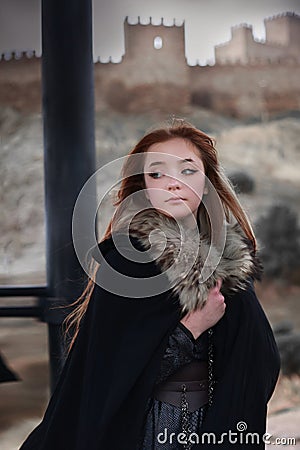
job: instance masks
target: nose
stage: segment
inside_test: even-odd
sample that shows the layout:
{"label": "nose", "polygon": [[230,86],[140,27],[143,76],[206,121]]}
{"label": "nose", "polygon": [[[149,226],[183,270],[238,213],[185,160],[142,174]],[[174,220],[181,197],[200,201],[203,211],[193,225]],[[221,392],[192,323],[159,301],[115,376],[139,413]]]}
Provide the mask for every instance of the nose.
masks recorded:
{"label": "nose", "polygon": [[174,190],[179,189],[181,188],[181,184],[179,180],[173,177],[168,177],[167,185],[167,189],[170,190]]}

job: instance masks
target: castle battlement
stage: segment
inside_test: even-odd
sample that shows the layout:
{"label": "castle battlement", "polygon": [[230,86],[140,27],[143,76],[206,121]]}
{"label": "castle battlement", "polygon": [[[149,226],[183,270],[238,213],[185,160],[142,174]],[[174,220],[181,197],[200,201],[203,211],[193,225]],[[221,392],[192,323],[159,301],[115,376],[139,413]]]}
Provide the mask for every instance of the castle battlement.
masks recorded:
{"label": "castle battlement", "polygon": [[[188,64],[185,55],[185,22],[174,19],[170,21],[160,18],[125,17],[124,26],[125,52],[121,58],[99,56],[94,64],[95,96],[96,109],[110,107],[123,112],[134,112],[149,111],[153,109],[173,113],[183,111],[188,105],[193,104],[238,117],[258,117],[264,109],[270,113],[285,110],[300,109],[300,16],[293,13],[284,13],[265,20],[266,41],[259,41],[254,38],[252,24],[242,23],[231,28],[231,41],[215,46],[215,64],[202,65],[197,61],[192,65]],[[21,110],[37,110],[40,106],[40,94],[41,70],[40,57],[33,50],[7,52],[0,57],[0,104],[13,106]]]}
{"label": "castle battlement", "polygon": [[252,64],[259,61],[270,63],[269,64],[287,61],[293,59],[297,62],[300,58],[300,16],[294,13],[286,12],[286,13],[277,15],[264,20],[266,35],[266,40],[264,41],[254,39],[252,26],[247,24],[241,24],[231,28],[231,40],[215,47],[215,58],[216,64],[228,64],[233,63]]}
{"label": "castle battlement", "polygon": [[103,57],[99,56],[95,62],[95,64],[103,64],[107,65],[111,64],[112,65],[121,64],[123,60],[123,57],[117,59],[114,57],[110,56],[105,58],[106,57]]}
{"label": "castle battlement", "polygon": [[[215,65],[266,64],[277,64],[285,61],[289,62],[293,60],[297,62],[300,58],[300,16],[293,12],[287,12],[264,19],[266,31],[266,40],[255,39],[253,35],[253,28],[251,24],[245,23],[238,24],[231,27],[231,40],[215,46]],[[184,61],[188,65],[185,56],[185,21],[174,18],[170,21],[163,18],[144,17],[131,17],[127,16],[124,21],[125,51],[124,56],[116,58],[112,56],[106,57],[97,56],[96,64],[100,64],[116,66],[130,60],[132,65],[140,65],[140,58],[150,60],[156,64],[170,63],[171,60]],[[13,50],[0,55],[1,64],[13,60],[25,60],[39,57],[34,50],[17,51]],[[191,67],[204,66],[197,61]]]}
{"label": "castle battlement", "polygon": [[185,21],[183,20],[179,20],[175,18],[174,17],[172,21],[169,21],[163,17],[159,19],[158,20],[152,17],[148,17],[143,20],[140,15],[135,18],[131,18],[128,16],[126,16],[125,20],[125,24],[126,22],[130,25],[145,25],[143,26],[151,25],[155,26],[176,27],[180,27],[184,26]]}
{"label": "castle battlement", "polygon": [[297,13],[293,12],[285,12],[283,13],[282,13],[265,18],[264,21],[277,20],[279,18],[286,17],[300,19],[300,17]]}
{"label": "castle battlement", "polygon": [[242,24],[238,24],[231,27],[231,30],[246,29],[251,29],[252,31],[252,27],[253,28],[251,24],[245,23],[240,23]]}
{"label": "castle battlement", "polygon": [[39,55],[37,55],[35,50],[26,50],[22,51],[12,50],[4,53],[0,54],[0,61],[6,62],[12,60],[19,60],[24,59],[28,60],[42,57]]}

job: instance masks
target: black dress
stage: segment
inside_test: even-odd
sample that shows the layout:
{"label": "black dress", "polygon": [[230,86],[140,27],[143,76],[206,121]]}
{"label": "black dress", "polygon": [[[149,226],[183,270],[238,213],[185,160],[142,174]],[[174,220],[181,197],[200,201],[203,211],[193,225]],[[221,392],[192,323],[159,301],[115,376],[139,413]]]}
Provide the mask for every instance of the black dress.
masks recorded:
{"label": "black dress", "polygon": [[[189,443],[186,445],[178,443],[176,438],[182,431],[182,413],[181,408],[154,398],[150,398],[147,407],[143,438],[139,446],[139,450],[171,450],[179,448],[186,449],[193,448]],[[168,344],[162,360],[159,377],[156,381],[156,386],[167,380],[182,367],[196,360],[201,361],[207,361],[208,357],[208,334],[205,332],[195,339],[190,331],[180,322],[179,323],[169,338]],[[189,418],[190,432],[198,434],[203,422],[207,408],[207,403],[197,410],[189,413]],[[174,433],[172,438],[171,433]]]}

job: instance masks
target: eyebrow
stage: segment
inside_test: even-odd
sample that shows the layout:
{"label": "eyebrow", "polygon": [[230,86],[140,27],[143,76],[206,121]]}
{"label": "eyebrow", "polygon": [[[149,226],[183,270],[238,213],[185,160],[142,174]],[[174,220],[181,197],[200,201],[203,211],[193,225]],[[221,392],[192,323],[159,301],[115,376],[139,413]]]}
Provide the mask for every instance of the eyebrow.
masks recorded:
{"label": "eyebrow", "polygon": [[[181,159],[177,162],[180,164],[187,162],[190,162],[195,163],[195,161],[193,159],[189,158],[184,158],[186,159]],[[166,163],[162,161],[154,161],[156,162],[152,162],[149,166],[149,168],[155,166],[159,165],[163,165]]]}

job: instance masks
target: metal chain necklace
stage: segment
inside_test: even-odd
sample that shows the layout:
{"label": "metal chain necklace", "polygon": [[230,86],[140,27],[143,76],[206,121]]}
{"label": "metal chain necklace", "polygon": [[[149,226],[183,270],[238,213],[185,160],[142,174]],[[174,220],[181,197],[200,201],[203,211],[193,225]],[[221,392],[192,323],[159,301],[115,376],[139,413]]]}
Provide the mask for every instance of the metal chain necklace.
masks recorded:
{"label": "metal chain necklace", "polygon": [[190,450],[192,445],[190,441],[190,435],[192,431],[190,423],[190,415],[188,409],[188,404],[186,396],[186,385],[182,384],[181,404],[182,420],[182,432],[185,436],[186,444],[184,444],[184,450]]}
{"label": "metal chain necklace", "polygon": [[212,405],[214,388],[216,382],[214,378],[213,367],[214,358],[213,355],[213,329],[209,327],[208,334],[208,403],[209,407]]}
{"label": "metal chain necklace", "polygon": [[[191,450],[192,444],[190,441],[190,437],[192,430],[190,422],[190,414],[188,408],[188,404],[186,396],[186,385],[182,384],[181,406],[182,418],[182,432],[185,436],[186,442],[187,442],[184,446],[184,450]],[[213,329],[209,327],[208,332],[208,403],[209,407],[212,405],[214,388],[216,381],[214,380],[213,367],[213,344],[212,340],[213,336]]]}

